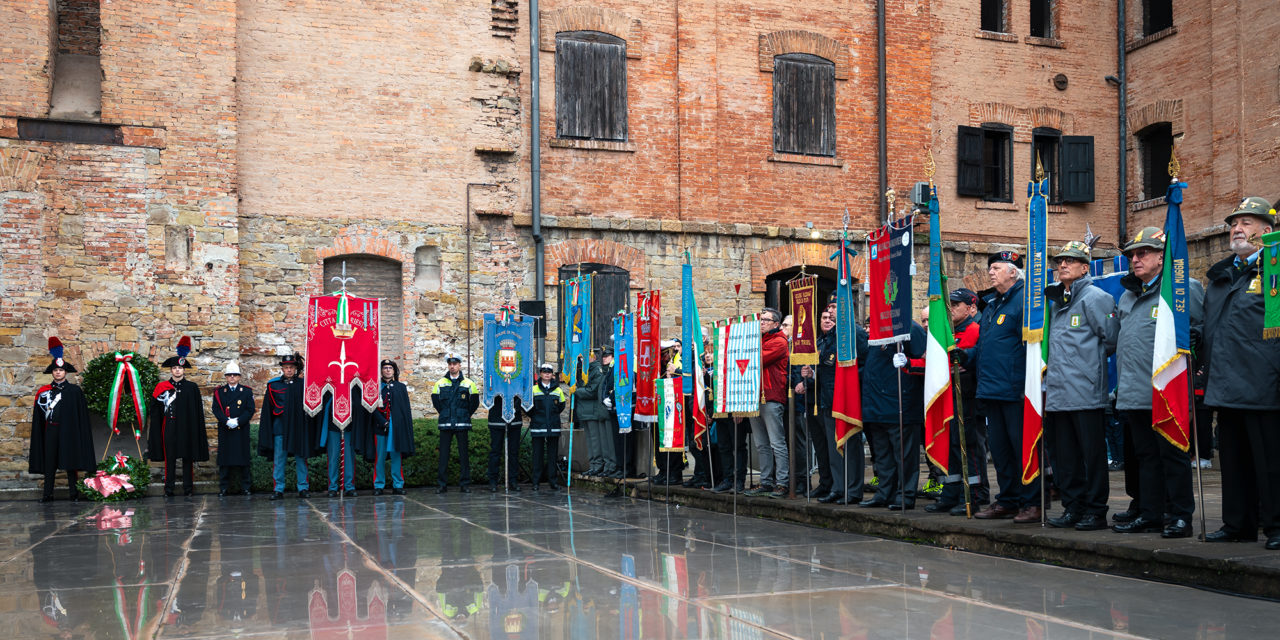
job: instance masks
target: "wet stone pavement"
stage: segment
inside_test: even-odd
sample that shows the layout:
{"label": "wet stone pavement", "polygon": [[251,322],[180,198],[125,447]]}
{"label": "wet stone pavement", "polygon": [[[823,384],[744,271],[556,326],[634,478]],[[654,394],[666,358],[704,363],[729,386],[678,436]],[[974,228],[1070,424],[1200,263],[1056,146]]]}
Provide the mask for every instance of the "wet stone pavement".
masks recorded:
{"label": "wet stone pavement", "polygon": [[419,489],[405,497],[311,498],[149,498],[124,504],[0,502],[0,615],[8,638],[148,639],[209,637],[350,639],[449,638],[808,638],[1053,639],[1074,638],[1247,639],[1280,637],[1280,604],[1178,586],[1110,576],[635,499],[608,499],[592,493],[436,495]]}

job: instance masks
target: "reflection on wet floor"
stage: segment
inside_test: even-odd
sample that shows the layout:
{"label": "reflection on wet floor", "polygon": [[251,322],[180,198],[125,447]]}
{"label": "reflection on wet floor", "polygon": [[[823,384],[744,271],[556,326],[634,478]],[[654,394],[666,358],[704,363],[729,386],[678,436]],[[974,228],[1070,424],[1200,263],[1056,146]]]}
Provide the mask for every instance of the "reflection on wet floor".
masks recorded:
{"label": "reflection on wet floor", "polygon": [[106,505],[0,503],[0,608],[12,637],[140,640],[144,638],[277,637],[326,639],[441,638],[928,638],[932,639],[1077,638],[1245,639],[1273,637],[1280,620],[1278,604],[1184,588],[635,500],[603,498],[595,495],[511,497],[482,494],[442,496],[418,492],[408,497],[268,501],[203,497]]}

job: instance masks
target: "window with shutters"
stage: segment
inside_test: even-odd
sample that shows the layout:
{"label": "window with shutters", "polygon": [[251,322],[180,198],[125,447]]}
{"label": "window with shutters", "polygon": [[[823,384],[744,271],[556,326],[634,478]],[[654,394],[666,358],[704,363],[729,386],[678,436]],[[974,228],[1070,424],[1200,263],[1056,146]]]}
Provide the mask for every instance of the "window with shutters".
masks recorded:
{"label": "window with shutters", "polygon": [[1173,23],[1172,0],[1143,0],[1143,36],[1151,35],[1172,27]]}
{"label": "window with shutters", "polygon": [[379,307],[380,351],[383,358],[401,359],[404,355],[403,280],[402,264],[393,260],[365,254],[350,254],[324,259],[322,289],[325,293],[334,291],[341,286],[331,278],[341,276],[345,262],[346,276],[355,280],[347,282],[347,292],[354,296],[380,299]]}
{"label": "window with shutters", "polygon": [[1065,203],[1080,203],[1093,202],[1095,197],[1094,138],[1090,136],[1062,136],[1059,145],[1059,162],[1061,182],[1060,191],[1061,201]]}
{"label": "window with shutters", "polygon": [[997,123],[988,123],[978,127],[959,126],[957,137],[957,191],[958,195],[980,197],[988,201],[1012,202],[1012,127]]}
{"label": "window with shutters", "polygon": [[1037,161],[1042,166],[1048,181],[1048,196],[1050,204],[1058,204],[1062,203],[1061,194],[1061,182],[1059,172],[1059,154],[1061,138],[1061,134],[1059,130],[1048,128],[1035,128],[1032,137],[1031,180],[1035,179]]}
{"label": "window with shutters", "polygon": [[627,141],[627,107],[626,42],[620,38],[597,31],[569,31],[556,34],[555,64],[556,68],[556,136],[560,138],[616,141]]}
{"label": "window with shutters", "polygon": [[835,101],[835,66],[833,62],[819,56],[802,53],[790,53],[774,56],[773,91],[773,139],[775,152],[816,156],[834,157],[836,153]]}
{"label": "window with shutters", "polygon": [[1054,0],[1030,0],[1030,26],[1029,35],[1033,37],[1046,38],[1055,38],[1053,20]]}
{"label": "window with shutters", "polygon": [[981,19],[980,28],[984,31],[1003,33],[1007,31],[1006,8],[1006,4],[1007,0],[981,0]]}
{"label": "window with shutters", "polygon": [[1137,133],[1143,188],[1143,200],[1162,197],[1166,194],[1170,179],[1168,168],[1173,146],[1172,124],[1168,122],[1161,122],[1150,125]]}

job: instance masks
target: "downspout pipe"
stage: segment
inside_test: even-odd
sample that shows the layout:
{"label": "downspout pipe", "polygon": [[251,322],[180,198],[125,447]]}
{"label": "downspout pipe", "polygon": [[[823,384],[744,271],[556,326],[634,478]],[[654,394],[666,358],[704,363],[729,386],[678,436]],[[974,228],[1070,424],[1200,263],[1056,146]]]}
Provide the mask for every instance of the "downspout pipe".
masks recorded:
{"label": "downspout pipe", "polygon": [[1118,121],[1117,125],[1118,161],[1118,241],[1122,244],[1128,240],[1127,223],[1127,119],[1126,16],[1126,0],[1117,0],[1117,10],[1118,92]]}
{"label": "downspout pipe", "polygon": [[[531,236],[534,243],[535,290],[535,301],[545,301],[545,265],[545,241],[542,235],[541,222],[541,188],[540,109],[539,50],[539,0],[530,0],[529,11],[531,100],[530,111],[531,179]],[[540,363],[545,358],[544,339],[540,332],[537,341],[537,356]],[[545,316],[542,320],[545,326]]]}
{"label": "downspout pipe", "polygon": [[887,116],[886,28],[885,0],[877,0],[876,9],[877,31],[877,116],[878,138],[878,176],[879,190],[875,198],[879,203],[881,222],[887,222],[892,212],[889,212],[884,196],[888,189],[887,164]]}

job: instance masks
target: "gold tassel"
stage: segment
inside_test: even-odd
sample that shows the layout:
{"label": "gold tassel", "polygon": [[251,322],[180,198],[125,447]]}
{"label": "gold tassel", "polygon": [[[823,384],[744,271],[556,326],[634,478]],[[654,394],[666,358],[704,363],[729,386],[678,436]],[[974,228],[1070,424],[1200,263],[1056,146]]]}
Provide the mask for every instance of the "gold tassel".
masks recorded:
{"label": "gold tassel", "polygon": [[1263,329],[1263,339],[1267,340],[1274,339],[1280,339],[1280,327],[1268,327]]}

